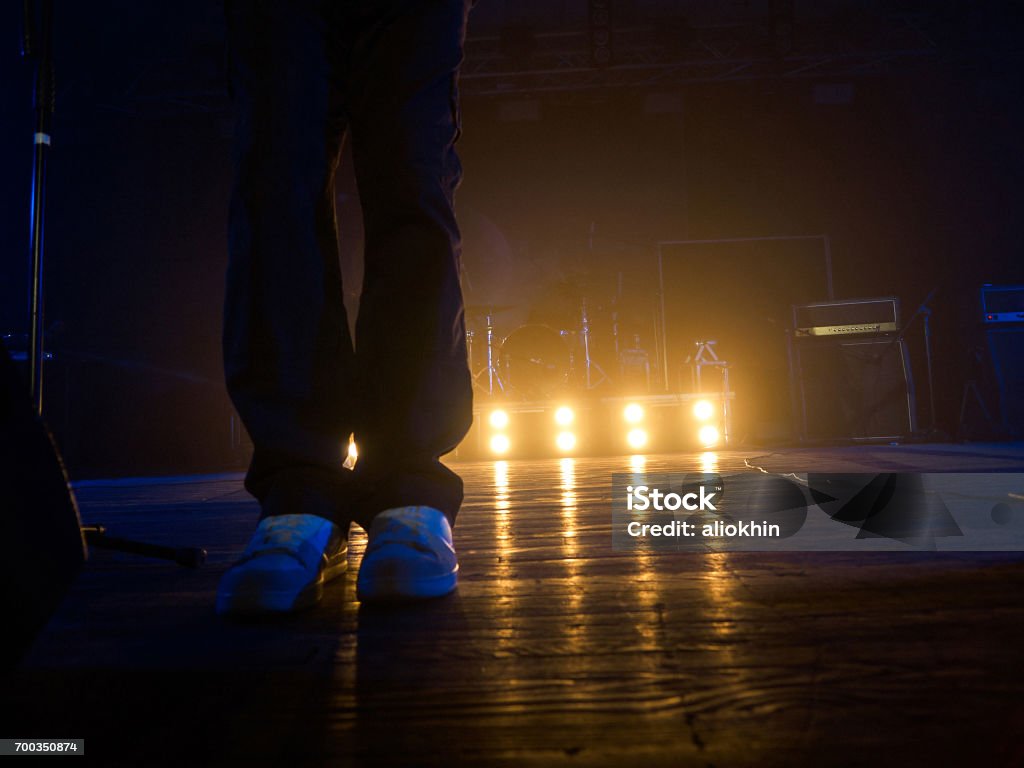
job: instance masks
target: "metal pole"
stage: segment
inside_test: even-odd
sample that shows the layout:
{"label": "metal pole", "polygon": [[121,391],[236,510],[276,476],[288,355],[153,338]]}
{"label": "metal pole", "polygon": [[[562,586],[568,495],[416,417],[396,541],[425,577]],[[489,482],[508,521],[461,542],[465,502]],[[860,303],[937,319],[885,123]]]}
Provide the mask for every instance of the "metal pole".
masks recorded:
{"label": "metal pole", "polygon": [[828,235],[822,235],[824,246],[826,269],[827,291],[828,301],[834,300],[832,265],[830,243],[830,239]]}
{"label": "metal pole", "polygon": [[493,341],[494,335],[493,316],[489,311],[486,316],[487,330],[487,361],[488,383],[488,394],[493,396],[494,388],[495,370],[493,356]]}
{"label": "metal pole", "polygon": [[722,400],[723,414],[723,443],[729,447],[731,430],[730,428],[731,410],[729,406],[729,377],[728,366],[723,366],[722,370],[723,374],[723,396]]}
{"label": "metal pole", "polygon": [[658,253],[658,265],[661,323],[661,342],[665,392],[670,392],[669,370],[666,329],[665,296],[665,290],[663,274],[663,256],[662,245],[659,243],[657,247]]}
{"label": "metal pole", "polygon": [[35,131],[33,136],[34,154],[30,217],[31,221],[30,239],[29,358],[29,374],[31,398],[37,413],[42,414],[42,386],[44,357],[43,334],[43,303],[44,223],[47,156],[51,141],[50,128],[54,98],[54,80],[51,48],[52,32],[52,0],[42,0],[39,22],[38,49],[33,49],[31,9],[26,6],[26,35],[25,54],[37,58],[35,97]]}
{"label": "metal pole", "polygon": [[936,417],[934,391],[934,385],[932,365],[930,319],[932,312],[930,308],[926,308],[924,312],[924,340],[925,348],[926,370],[928,379],[929,401],[929,429],[933,434],[936,430]]}

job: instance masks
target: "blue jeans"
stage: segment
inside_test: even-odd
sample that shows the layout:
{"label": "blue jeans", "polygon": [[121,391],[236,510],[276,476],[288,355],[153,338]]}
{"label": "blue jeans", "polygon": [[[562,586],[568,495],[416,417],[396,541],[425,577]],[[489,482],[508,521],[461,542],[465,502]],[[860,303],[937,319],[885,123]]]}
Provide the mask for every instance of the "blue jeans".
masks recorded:
{"label": "blue jeans", "polygon": [[[304,512],[366,525],[376,513],[394,506],[429,505],[442,510],[453,523],[463,495],[461,479],[438,461],[464,437],[472,421],[472,387],[466,357],[463,302],[459,283],[460,237],[452,205],[462,170],[454,149],[460,130],[457,79],[462,54],[469,0],[364,0],[360,2],[231,2],[228,7],[228,71],[237,114],[234,157],[235,176],[229,216],[229,260],[224,331],[224,359],[228,391],[255,445],[245,487],[261,501],[264,515]],[[334,176],[345,136],[350,138],[365,230],[365,273],[354,340],[350,335],[343,300],[334,204]],[[350,432],[361,450],[355,472],[340,468]]]}

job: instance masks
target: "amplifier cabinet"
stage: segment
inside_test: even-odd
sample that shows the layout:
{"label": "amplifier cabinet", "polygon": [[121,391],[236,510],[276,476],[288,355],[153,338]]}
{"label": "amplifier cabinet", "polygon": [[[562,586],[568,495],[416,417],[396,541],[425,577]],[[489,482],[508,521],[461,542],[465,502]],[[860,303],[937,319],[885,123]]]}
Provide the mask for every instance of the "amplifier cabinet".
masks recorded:
{"label": "amplifier cabinet", "polygon": [[994,374],[998,389],[999,407],[1002,429],[1007,436],[1018,439],[1024,435],[1024,326],[988,327],[986,334],[989,353]]}
{"label": "amplifier cabinet", "polygon": [[894,330],[898,327],[900,310],[898,297],[881,297],[835,301],[825,301],[792,306],[793,326],[797,335],[816,335],[810,332],[813,328],[850,328],[850,334],[859,332],[856,328],[861,326],[882,325]]}
{"label": "amplifier cabinet", "polygon": [[803,442],[848,441],[877,441],[901,439],[913,434],[916,425],[913,381],[905,343],[894,336],[859,337],[791,338],[789,346],[792,400],[797,433]]}
{"label": "amplifier cabinet", "polygon": [[1024,324],[1024,286],[1016,285],[1005,285],[999,286],[987,284],[981,288],[981,304],[984,322],[988,324],[996,324],[1007,323]]}

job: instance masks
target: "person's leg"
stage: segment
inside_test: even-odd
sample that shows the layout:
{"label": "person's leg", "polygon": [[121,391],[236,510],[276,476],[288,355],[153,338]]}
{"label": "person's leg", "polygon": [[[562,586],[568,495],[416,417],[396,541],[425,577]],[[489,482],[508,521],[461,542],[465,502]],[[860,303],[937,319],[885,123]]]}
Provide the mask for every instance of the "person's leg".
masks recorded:
{"label": "person's leg", "polygon": [[457,75],[462,56],[468,2],[461,0],[418,0],[414,2],[380,2],[362,21],[354,44],[348,83],[349,110],[355,169],[365,224],[365,276],[356,330],[356,358],[361,395],[355,435],[361,453],[355,470],[370,492],[365,511],[355,519],[367,528],[375,514],[390,508],[416,506],[438,509],[453,523],[463,497],[462,480],[441,464],[438,457],[454,448],[465,435],[472,421],[472,389],[466,354],[462,296],[459,281],[460,237],[453,209],[453,195],[462,173],[454,148],[459,132]]}
{"label": "person's leg", "polygon": [[223,575],[217,590],[217,611],[229,615],[288,612],[316,604],[327,580],[343,573],[347,565],[347,533],[355,498],[352,473],[340,466],[356,407],[352,366],[354,355],[343,302],[334,207],[334,174],[345,129],[340,71],[335,59],[341,48],[321,2],[282,0],[275,2],[235,2],[228,5],[230,77],[237,113],[234,186],[229,215],[229,262],[224,331],[224,362],[229,393],[255,445],[245,487],[260,501],[262,518],[240,559]]}
{"label": "person's leg", "polygon": [[260,500],[264,515],[308,513],[330,518],[347,528],[347,499],[351,478],[340,466],[356,407],[352,376],[353,352],[343,301],[334,208],[334,176],[345,126],[339,79],[331,58],[336,43],[319,2],[228,3],[228,45],[231,87],[237,113],[234,160],[235,178],[229,214],[229,262],[224,331],[224,362],[229,393],[255,445],[246,488]]}

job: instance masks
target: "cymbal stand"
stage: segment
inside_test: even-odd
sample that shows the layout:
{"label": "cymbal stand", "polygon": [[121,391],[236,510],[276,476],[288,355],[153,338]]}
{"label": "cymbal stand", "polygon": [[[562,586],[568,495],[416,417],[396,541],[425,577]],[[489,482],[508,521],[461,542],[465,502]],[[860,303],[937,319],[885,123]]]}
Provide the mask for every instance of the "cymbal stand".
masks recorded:
{"label": "cymbal stand", "polygon": [[615,359],[620,360],[619,327],[619,309],[622,300],[623,284],[623,273],[620,271],[617,276],[617,287],[611,303],[612,309],[611,313],[612,327],[612,334],[614,346]]}
{"label": "cymbal stand", "polygon": [[[596,387],[609,378],[599,364],[593,361],[590,352],[590,328],[586,300],[582,300],[581,321],[581,333],[583,341],[585,374],[585,385],[588,390]],[[593,371],[595,368],[600,377],[595,381],[593,377]]]}
{"label": "cymbal stand", "polygon": [[486,390],[489,395],[495,395],[495,384],[502,395],[506,390],[498,369],[495,351],[495,337],[492,313],[488,312],[486,316],[486,341],[487,365],[474,376],[474,384],[486,373],[487,379],[487,386]]}

